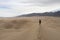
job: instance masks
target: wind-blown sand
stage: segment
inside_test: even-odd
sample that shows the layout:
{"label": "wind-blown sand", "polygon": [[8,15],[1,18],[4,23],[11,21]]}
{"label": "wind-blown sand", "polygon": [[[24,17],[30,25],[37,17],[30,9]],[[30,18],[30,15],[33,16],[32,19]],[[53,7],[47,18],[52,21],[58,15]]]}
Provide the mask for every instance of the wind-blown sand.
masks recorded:
{"label": "wind-blown sand", "polygon": [[[49,16],[44,17],[40,16],[42,17],[29,17],[15,18],[6,18],[2,19],[4,18],[0,19],[0,40],[60,40],[60,17],[47,17]],[[43,20],[42,21],[42,22],[39,26],[39,19]]]}

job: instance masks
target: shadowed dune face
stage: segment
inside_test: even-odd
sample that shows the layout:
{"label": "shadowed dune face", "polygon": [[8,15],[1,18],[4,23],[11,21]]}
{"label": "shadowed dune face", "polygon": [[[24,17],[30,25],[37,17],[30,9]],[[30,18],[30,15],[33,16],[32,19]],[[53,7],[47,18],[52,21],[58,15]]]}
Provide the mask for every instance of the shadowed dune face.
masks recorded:
{"label": "shadowed dune face", "polygon": [[[45,16],[41,16],[39,17],[26,17],[22,18],[24,17],[20,18],[5,18],[7,19],[3,18],[5,19],[0,19],[0,40],[60,40],[60,17],[51,17]],[[41,24],[39,26],[39,19],[41,19]]]}
{"label": "shadowed dune face", "polygon": [[40,34],[41,32],[41,40],[60,40],[60,17],[42,17],[42,21],[41,30]]}

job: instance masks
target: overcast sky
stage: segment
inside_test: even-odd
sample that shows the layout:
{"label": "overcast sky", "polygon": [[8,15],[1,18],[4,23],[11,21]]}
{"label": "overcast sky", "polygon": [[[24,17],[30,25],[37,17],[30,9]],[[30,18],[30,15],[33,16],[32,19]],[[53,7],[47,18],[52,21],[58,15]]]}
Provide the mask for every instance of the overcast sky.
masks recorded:
{"label": "overcast sky", "polygon": [[36,12],[37,13],[41,12],[45,12],[57,10],[60,10],[60,0],[0,0],[0,17],[11,17],[19,15],[31,13]]}

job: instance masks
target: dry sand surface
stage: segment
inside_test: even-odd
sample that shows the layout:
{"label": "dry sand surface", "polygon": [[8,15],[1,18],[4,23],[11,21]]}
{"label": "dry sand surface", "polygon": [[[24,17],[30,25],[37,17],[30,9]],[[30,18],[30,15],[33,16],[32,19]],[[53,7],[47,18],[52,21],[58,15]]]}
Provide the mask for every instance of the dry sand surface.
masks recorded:
{"label": "dry sand surface", "polygon": [[[42,17],[43,16],[39,17],[24,17],[18,18],[20,17],[16,18],[1,18],[0,21],[0,40],[60,40],[60,17],[50,17],[46,16]],[[41,19],[42,22],[39,26],[39,19]]]}

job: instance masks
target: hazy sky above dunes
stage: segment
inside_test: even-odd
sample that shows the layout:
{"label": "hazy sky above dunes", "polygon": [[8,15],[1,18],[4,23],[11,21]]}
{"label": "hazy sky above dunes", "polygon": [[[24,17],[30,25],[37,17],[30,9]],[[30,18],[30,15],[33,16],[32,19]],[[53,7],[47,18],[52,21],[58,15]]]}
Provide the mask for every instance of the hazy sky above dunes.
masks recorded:
{"label": "hazy sky above dunes", "polygon": [[33,12],[37,12],[35,13],[39,12],[42,12],[53,11],[57,9],[58,11],[60,8],[60,0],[0,0],[0,17],[10,17],[19,15],[24,14],[32,13]]}

